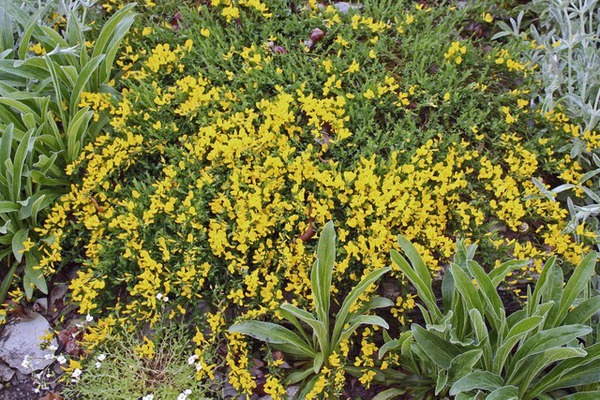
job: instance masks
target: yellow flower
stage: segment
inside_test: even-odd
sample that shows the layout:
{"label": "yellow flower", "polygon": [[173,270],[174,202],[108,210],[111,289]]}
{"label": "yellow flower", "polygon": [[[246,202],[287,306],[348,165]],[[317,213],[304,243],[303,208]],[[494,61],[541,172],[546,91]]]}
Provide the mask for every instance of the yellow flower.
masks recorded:
{"label": "yellow flower", "polygon": [[349,67],[345,72],[348,73],[353,73],[359,71],[360,67],[360,65],[354,59]]}
{"label": "yellow flower", "polygon": [[144,342],[142,345],[136,346],[135,350],[139,357],[141,358],[145,358],[152,359],[154,356],[155,348],[155,344],[145,336],[144,337]]}

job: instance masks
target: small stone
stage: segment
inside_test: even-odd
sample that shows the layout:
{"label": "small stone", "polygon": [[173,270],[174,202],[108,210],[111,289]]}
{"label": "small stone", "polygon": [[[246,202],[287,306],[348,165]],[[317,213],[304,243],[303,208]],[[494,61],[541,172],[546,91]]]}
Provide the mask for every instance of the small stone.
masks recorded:
{"label": "small stone", "polygon": [[[39,338],[46,335],[51,331],[51,327],[47,320],[40,314],[33,312],[27,317],[14,324],[6,326],[0,337],[0,359],[4,360],[9,366],[27,375],[34,371],[40,370],[48,366],[54,362],[54,350],[47,349],[42,349],[41,346],[44,342]],[[55,337],[48,343],[49,347],[58,347]],[[25,358],[29,359],[29,363],[24,363]]]}
{"label": "small stone", "polygon": [[227,381],[226,381],[223,386],[222,393],[222,398],[226,399],[229,398],[235,398],[239,395],[234,387]]}
{"label": "small stone", "polygon": [[18,383],[20,383],[26,381],[29,377],[29,375],[25,373],[21,373],[19,370],[15,371],[15,376]]}
{"label": "small stone", "polygon": [[293,386],[289,386],[286,390],[286,398],[289,400],[296,400],[300,390],[300,386],[298,385],[291,385]]}
{"label": "small stone", "polygon": [[4,382],[7,382],[11,380],[15,374],[15,371],[8,367],[4,365],[0,364],[0,379],[1,377]]}
{"label": "small stone", "polygon": [[40,298],[35,302],[34,307],[34,311],[38,311],[42,312],[47,311],[48,307],[48,298]]}
{"label": "small stone", "polygon": [[313,43],[313,44],[319,41],[325,36],[325,32],[322,30],[318,28],[316,28],[311,32],[310,39]]}
{"label": "small stone", "polygon": [[58,376],[62,375],[65,372],[59,363],[55,363],[52,368],[55,374]]}

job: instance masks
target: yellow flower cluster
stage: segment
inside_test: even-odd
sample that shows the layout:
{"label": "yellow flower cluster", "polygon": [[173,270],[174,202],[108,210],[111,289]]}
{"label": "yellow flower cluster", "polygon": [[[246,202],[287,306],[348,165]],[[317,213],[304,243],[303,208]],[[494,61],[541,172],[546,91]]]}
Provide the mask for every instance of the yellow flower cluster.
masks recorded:
{"label": "yellow flower cluster", "polygon": [[451,60],[457,64],[461,64],[463,60],[462,55],[465,55],[467,50],[466,46],[464,45],[461,46],[461,42],[457,41],[453,41],[451,45],[447,52],[444,54],[444,58],[450,62]]}
{"label": "yellow flower cluster", "polygon": [[257,11],[261,13],[263,17],[268,18],[272,15],[269,11],[266,5],[259,0],[211,0],[211,4],[213,7],[217,7],[221,8],[221,15],[226,18],[227,22],[231,22],[231,21],[240,17],[240,6],[249,10],[253,10]]}

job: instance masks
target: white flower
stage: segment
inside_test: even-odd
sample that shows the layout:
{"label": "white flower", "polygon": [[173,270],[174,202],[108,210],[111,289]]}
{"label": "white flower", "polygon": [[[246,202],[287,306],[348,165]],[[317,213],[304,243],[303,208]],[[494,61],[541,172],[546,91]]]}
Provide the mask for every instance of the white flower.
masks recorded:
{"label": "white flower", "polygon": [[48,348],[49,350],[54,352],[54,351],[58,350],[58,346],[56,345],[50,345]]}
{"label": "white flower", "polygon": [[71,373],[72,378],[79,378],[81,376],[82,372],[82,370],[78,368],[76,368],[72,373],[72,375]]}
{"label": "white flower", "polygon": [[31,363],[30,356],[28,355],[27,354],[21,364],[22,367],[27,368],[31,368],[32,364]]}
{"label": "white flower", "polygon": [[154,400],[154,396],[153,394],[149,394],[143,397],[142,396],[142,400]]}
{"label": "white flower", "polygon": [[199,361],[196,365],[196,371],[198,371],[202,370],[203,367],[201,363]]}
{"label": "white flower", "polygon": [[66,359],[63,355],[61,355],[56,358],[56,360],[57,360],[59,364],[65,364],[67,360]]}
{"label": "white flower", "polygon": [[187,363],[188,361],[188,365],[190,365],[194,364],[194,363],[198,358],[198,356],[199,355],[195,354],[189,357]]}
{"label": "white flower", "polygon": [[92,322],[94,319],[94,317],[88,314],[85,319],[86,319],[87,322]]}
{"label": "white flower", "polygon": [[101,362],[105,360],[106,358],[106,354],[100,354],[97,358],[97,360]]}
{"label": "white flower", "polygon": [[183,392],[178,395],[177,400],[185,400],[189,397],[188,396],[192,394],[192,390],[190,389],[185,389]]}
{"label": "white flower", "polygon": [[158,293],[156,296],[157,299],[160,300],[162,299],[163,295],[162,293]]}
{"label": "white flower", "polygon": [[168,302],[169,301],[169,297],[167,296],[164,297],[164,302]]}
{"label": "white flower", "polygon": [[47,360],[54,358],[54,355],[52,354],[46,353],[48,354],[44,354],[44,359]]}
{"label": "white flower", "polygon": [[98,370],[102,365],[102,363],[100,362],[96,362],[95,365],[95,366]]}

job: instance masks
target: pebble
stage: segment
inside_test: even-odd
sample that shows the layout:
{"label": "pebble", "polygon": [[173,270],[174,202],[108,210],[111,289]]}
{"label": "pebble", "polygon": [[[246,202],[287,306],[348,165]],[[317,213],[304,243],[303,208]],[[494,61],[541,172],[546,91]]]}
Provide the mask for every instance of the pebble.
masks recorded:
{"label": "pebble", "polygon": [[[33,371],[38,371],[48,366],[54,362],[54,351],[47,348],[42,350],[41,346],[43,342],[40,337],[46,335],[52,331],[49,323],[43,316],[35,312],[31,312],[28,316],[15,323],[5,326],[3,331],[0,335],[0,359],[13,368],[18,370],[20,373],[28,375]],[[48,344],[57,348],[57,342],[54,336]],[[30,367],[23,366],[23,362],[27,356],[30,361]]]}

